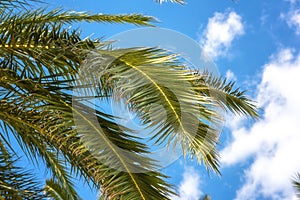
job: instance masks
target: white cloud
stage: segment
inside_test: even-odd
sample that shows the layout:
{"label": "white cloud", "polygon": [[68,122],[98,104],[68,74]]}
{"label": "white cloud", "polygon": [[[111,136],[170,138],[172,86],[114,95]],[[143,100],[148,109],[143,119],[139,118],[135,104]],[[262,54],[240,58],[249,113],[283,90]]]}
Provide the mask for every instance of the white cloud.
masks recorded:
{"label": "white cloud", "polygon": [[171,199],[174,200],[197,200],[201,197],[202,193],[200,189],[200,177],[198,172],[192,167],[186,167],[184,172],[183,175],[183,179],[180,184],[179,187],[179,197],[172,196]]}
{"label": "white cloud", "polygon": [[295,28],[295,33],[298,35],[300,35],[300,10],[293,10],[295,11],[291,11],[287,17],[287,22],[289,26]]}
{"label": "white cloud", "polygon": [[233,11],[229,12],[230,11],[225,11],[224,13],[216,12],[213,17],[209,19],[207,26],[200,40],[201,45],[203,45],[203,49],[213,58],[220,56],[225,56],[227,52],[233,41],[236,37],[244,34],[244,27],[242,22],[242,18],[237,13]]}
{"label": "white cloud", "polygon": [[236,81],[236,77],[234,73],[229,69],[228,71],[227,69],[225,76],[227,80],[232,81]]}
{"label": "white cloud", "polygon": [[285,0],[288,1],[290,4],[290,8],[288,12],[286,13],[281,13],[280,17],[287,22],[288,26],[291,28],[295,29],[295,34],[300,35],[300,11],[299,7],[300,3],[300,0]]}
{"label": "white cloud", "polygon": [[291,49],[284,49],[277,54],[272,56],[270,62],[264,66],[261,82],[257,89],[258,93],[256,99],[260,105],[264,110],[263,118],[255,123],[248,129],[236,120],[238,125],[234,125],[230,127],[232,129],[233,141],[221,152],[222,162],[225,166],[240,163],[252,157],[253,161],[245,172],[245,181],[243,185],[237,193],[236,200],[246,200],[255,199],[262,195],[277,200],[281,199],[291,200],[296,199],[291,184],[291,177],[298,171],[300,171],[300,159],[299,155],[300,149],[300,94],[299,90],[300,82],[300,55],[296,55]]}

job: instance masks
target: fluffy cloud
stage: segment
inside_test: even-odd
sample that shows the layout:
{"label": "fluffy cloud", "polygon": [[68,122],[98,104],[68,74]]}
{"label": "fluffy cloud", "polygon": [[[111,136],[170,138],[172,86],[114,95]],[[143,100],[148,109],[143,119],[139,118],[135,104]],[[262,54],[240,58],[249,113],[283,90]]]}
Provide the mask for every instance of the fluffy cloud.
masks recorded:
{"label": "fluffy cloud", "polygon": [[244,27],[242,22],[242,18],[238,14],[233,11],[229,12],[227,11],[224,13],[216,12],[213,17],[209,19],[208,24],[200,40],[201,45],[203,45],[203,49],[213,58],[220,56],[225,56],[234,39],[238,36],[244,34]]}
{"label": "fluffy cloud", "polygon": [[300,10],[293,10],[295,11],[291,11],[287,18],[288,25],[291,27],[294,27],[297,35],[300,35]]}
{"label": "fluffy cloud", "polygon": [[200,189],[200,177],[197,171],[192,167],[186,167],[183,175],[183,179],[180,184],[179,187],[179,197],[174,197],[176,196],[171,197],[172,200],[197,200],[201,197],[202,193]]}
{"label": "fluffy cloud", "polygon": [[299,90],[300,82],[300,55],[296,55],[291,49],[284,49],[277,54],[272,56],[269,63],[264,66],[261,82],[257,89],[258,93],[256,99],[264,111],[263,118],[255,123],[249,128],[245,128],[239,120],[235,120],[236,124],[231,124],[233,139],[231,143],[221,151],[222,161],[225,166],[240,163],[251,158],[253,161],[245,171],[244,184],[237,193],[236,200],[243,200],[256,199],[260,196],[268,197],[277,200],[281,199],[291,200],[296,199],[291,184],[291,178],[298,171],[300,171],[300,159],[299,155],[300,149],[300,94]]}
{"label": "fluffy cloud", "polygon": [[236,77],[234,73],[230,70],[227,70],[225,76],[226,79],[230,81],[236,81]]}
{"label": "fluffy cloud", "polygon": [[289,26],[290,27],[294,29],[295,29],[295,33],[298,35],[300,35],[300,11],[299,7],[300,5],[300,0],[287,0],[290,4],[290,8],[288,13],[281,13],[281,18],[285,20]]}

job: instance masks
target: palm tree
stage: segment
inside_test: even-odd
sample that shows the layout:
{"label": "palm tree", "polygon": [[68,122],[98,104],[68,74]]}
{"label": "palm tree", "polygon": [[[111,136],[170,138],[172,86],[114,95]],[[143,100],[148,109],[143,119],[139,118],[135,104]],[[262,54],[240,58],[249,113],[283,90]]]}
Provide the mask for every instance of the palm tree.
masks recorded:
{"label": "palm tree", "polygon": [[[223,80],[208,73],[189,70],[178,61],[175,56],[161,49],[149,48],[112,49],[109,43],[98,39],[82,39],[79,31],[66,28],[68,24],[79,21],[94,22],[127,23],[138,25],[151,26],[154,18],[141,15],[106,15],[60,10],[32,9],[32,2],[17,0],[2,0],[0,4],[0,55],[0,170],[0,199],[80,199],[74,187],[74,177],[81,177],[89,186],[97,188],[101,191],[100,199],[139,199],[146,200],[169,199],[170,194],[175,194],[174,187],[167,182],[167,176],[158,171],[156,161],[149,158],[149,147],[128,128],[117,123],[116,117],[104,112],[100,106],[93,108],[87,99],[72,93],[75,89],[82,92],[93,90],[94,97],[101,99],[125,99],[129,108],[137,114],[144,125],[154,129],[152,140],[158,144],[171,146],[179,143],[184,154],[197,158],[199,162],[203,162],[208,169],[219,173],[218,153],[216,147],[218,140],[218,131],[210,124],[217,124],[221,120],[216,108],[220,107],[228,111],[253,117],[258,117],[254,104],[238,89],[234,89],[234,83]],[[37,165],[42,162],[50,172],[51,178],[42,182],[37,181],[32,171],[18,166],[19,156],[10,142],[13,136],[29,160]],[[166,110],[167,116],[159,115],[160,104]],[[100,128],[95,127],[92,119],[95,119]],[[183,115],[189,120],[180,121]],[[92,63],[86,61],[92,59]]]}

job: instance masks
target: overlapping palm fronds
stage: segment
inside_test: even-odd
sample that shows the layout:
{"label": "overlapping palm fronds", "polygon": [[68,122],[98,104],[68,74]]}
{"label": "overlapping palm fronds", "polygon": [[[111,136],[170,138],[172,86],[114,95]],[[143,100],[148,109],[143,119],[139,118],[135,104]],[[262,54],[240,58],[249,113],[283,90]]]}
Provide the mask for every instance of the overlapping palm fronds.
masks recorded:
{"label": "overlapping palm fronds", "polygon": [[5,145],[1,141],[0,146],[0,197],[6,199],[14,199],[18,200],[25,199],[41,199],[45,197],[41,188],[41,186],[34,176],[29,170],[25,170],[20,167],[16,165],[17,160],[13,152],[5,148]]}
{"label": "overlapping palm fronds", "polygon": [[[105,85],[107,91],[113,91],[114,99],[125,99],[128,104],[129,108],[137,114],[147,127],[156,127],[152,137],[156,144],[166,143],[171,146],[180,145],[184,154],[190,153],[191,157],[196,157],[199,161],[203,161],[209,170],[211,169],[219,173],[218,168],[218,154],[216,148],[219,135],[217,127],[222,120],[219,113],[217,111],[218,107],[237,113],[245,114],[253,117],[257,117],[256,109],[252,102],[245,97],[238,89],[234,89],[234,83],[230,82],[229,83],[206,73],[201,73],[188,70],[177,62],[175,56],[165,51],[153,48],[122,49],[113,50],[108,53],[101,50],[89,57],[88,70],[82,72],[84,77],[98,81],[103,77],[109,77]],[[161,114],[164,111],[166,115]],[[108,60],[111,62],[104,62]]]}
{"label": "overlapping palm fronds", "polygon": [[[130,129],[117,123],[116,117],[105,113],[100,106],[93,108],[87,99],[72,93],[76,88],[85,92],[92,89],[97,98],[126,99],[131,110],[137,113],[144,125],[153,128],[152,139],[156,144],[180,145],[185,155],[189,154],[204,162],[206,167],[218,172],[218,156],[216,148],[218,141],[218,131],[212,124],[218,124],[221,119],[215,109],[218,105],[227,110],[256,117],[255,106],[238,90],[234,90],[232,83],[226,83],[219,79],[208,78],[199,72],[195,73],[187,69],[176,60],[176,56],[160,49],[149,48],[112,49],[102,40],[82,39],[79,31],[68,29],[65,25],[78,21],[120,23],[130,23],[136,25],[151,25],[155,18],[141,15],[109,15],[67,11],[56,9],[49,11],[42,9],[33,11],[26,9],[22,10],[18,7],[27,7],[29,3],[25,1],[9,0],[0,2],[1,11],[0,36],[0,137],[1,147],[0,155],[1,169],[0,180],[4,177],[13,177],[1,182],[0,189],[0,198],[6,198],[6,195],[16,195],[12,198],[33,199],[51,198],[56,199],[81,199],[74,188],[74,177],[83,179],[86,183],[101,190],[101,199],[115,199],[146,200],[169,199],[170,194],[174,193],[173,187],[166,181],[167,176],[158,171],[157,161],[148,158],[149,148],[146,143],[142,143],[138,135],[134,135]],[[5,150],[9,144],[4,141],[13,135],[31,162],[40,162],[41,159],[53,177],[46,181],[44,187],[32,180],[28,174],[14,167],[15,162],[10,152]],[[162,107],[166,115],[161,115]]]}

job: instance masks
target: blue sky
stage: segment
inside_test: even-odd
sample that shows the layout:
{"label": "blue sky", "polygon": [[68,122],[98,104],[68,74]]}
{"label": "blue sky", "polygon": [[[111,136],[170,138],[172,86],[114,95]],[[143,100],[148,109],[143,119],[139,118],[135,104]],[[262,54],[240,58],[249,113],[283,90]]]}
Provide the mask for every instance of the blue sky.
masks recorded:
{"label": "blue sky", "polygon": [[[162,171],[171,176],[170,182],[174,183],[177,187],[180,197],[173,200],[198,200],[200,196],[206,193],[210,194],[213,200],[251,200],[255,199],[264,200],[296,200],[290,182],[291,177],[300,169],[300,159],[298,153],[300,149],[300,95],[299,91],[300,77],[300,0],[253,0],[249,1],[243,0],[236,2],[228,0],[187,0],[187,4],[182,6],[177,4],[165,3],[161,5],[149,0],[109,0],[105,1],[93,0],[88,1],[62,0],[49,1],[50,6],[60,6],[64,8],[79,11],[88,11],[92,13],[118,14],[133,13],[139,13],[156,17],[160,22],[154,24],[160,27],[171,29],[186,35],[195,40],[215,62],[219,71],[223,76],[236,81],[241,88],[248,90],[248,94],[257,101],[262,110],[262,120],[253,122],[241,117],[227,115],[221,138],[223,143],[220,145],[222,178],[212,175],[208,175],[203,166],[199,165],[192,161],[180,159]],[[101,37],[108,38],[121,32],[135,28],[131,25],[91,24],[80,24],[84,36],[94,33],[93,37]],[[82,190],[83,198],[88,199],[94,199],[96,194],[89,194],[86,190]]]}

